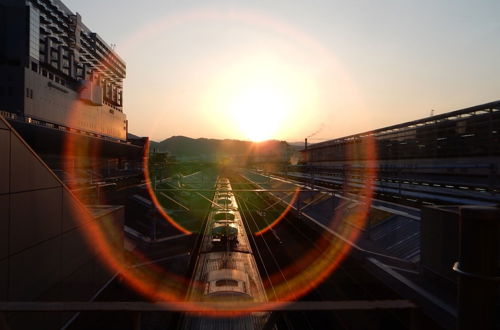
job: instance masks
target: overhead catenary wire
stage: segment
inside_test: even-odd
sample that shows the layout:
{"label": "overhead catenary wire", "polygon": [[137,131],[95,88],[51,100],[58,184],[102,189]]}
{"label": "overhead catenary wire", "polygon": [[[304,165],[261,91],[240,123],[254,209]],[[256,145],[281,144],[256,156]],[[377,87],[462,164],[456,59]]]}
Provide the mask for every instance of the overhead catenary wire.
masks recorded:
{"label": "overhead catenary wire", "polygon": [[[277,260],[275,255],[273,251],[266,240],[264,235],[259,235],[266,248],[274,262],[280,274],[289,290],[291,289],[288,280],[284,274],[282,268],[280,264]],[[256,228],[258,228],[257,222],[248,206],[250,204],[258,209],[260,208],[252,203],[247,200],[249,199],[244,198],[240,195],[236,196],[238,200],[238,204],[245,208],[246,212],[241,213],[250,215],[244,219],[251,219]],[[254,235],[250,232],[250,236],[253,241],[262,263],[264,269],[268,278],[273,291],[276,298],[277,298],[276,292],[274,288],[274,285],[270,279],[269,272],[265,266],[263,259]],[[300,313],[307,324],[309,329],[313,329],[312,325],[305,313],[301,311]],[[249,226],[248,221],[245,221],[248,228]],[[264,216],[263,219],[268,224]],[[258,193],[257,196],[262,197]]]}

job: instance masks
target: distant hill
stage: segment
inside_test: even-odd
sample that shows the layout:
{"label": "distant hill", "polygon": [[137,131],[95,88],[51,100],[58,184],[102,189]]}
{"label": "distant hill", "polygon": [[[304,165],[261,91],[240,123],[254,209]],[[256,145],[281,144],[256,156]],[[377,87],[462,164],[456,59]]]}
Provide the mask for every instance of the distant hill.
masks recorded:
{"label": "distant hill", "polygon": [[251,157],[255,160],[288,160],[291,150],[289,145],[284,141],[271,140],[256,143],[254,142],[226,139],[222,140],[201,138],[195,139],[183,136],[173,136],[160,142],[151,141],[150,150],[158,152],[167,152],[179,159],[215,160],[228,157],[233,158]]}

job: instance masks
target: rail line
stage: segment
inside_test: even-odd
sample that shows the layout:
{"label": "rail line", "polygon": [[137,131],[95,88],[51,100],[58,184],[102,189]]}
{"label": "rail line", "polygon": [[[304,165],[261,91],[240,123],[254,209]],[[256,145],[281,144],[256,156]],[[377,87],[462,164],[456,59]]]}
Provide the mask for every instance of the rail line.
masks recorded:
{"label": "rail line", "polygon": [[[213,309],[204,314],[185,315],[181,327],[187,329],[220,329],[228,328],[262,329],[270,313],[251,313],[244,310],[239,311],[236,307],[250,303],[267,303],[267,297],[243,221],[238,204],[232,191],[231,183],[228,178],[219,177],[216,182],[214,195],[208,216],[205,223],[197,253],[193,274],[186,298],[187,301],[217,304],[221,302],[229,303],[232,310],[227,312],[223,310]],[[228,317],[231,311],[235,311],[241,314],[241,317]]]}

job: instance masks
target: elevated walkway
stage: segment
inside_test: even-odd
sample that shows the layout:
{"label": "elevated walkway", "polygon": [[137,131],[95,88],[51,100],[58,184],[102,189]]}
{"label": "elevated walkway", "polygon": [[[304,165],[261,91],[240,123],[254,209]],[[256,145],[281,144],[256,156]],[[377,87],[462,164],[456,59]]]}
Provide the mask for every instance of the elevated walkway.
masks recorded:
{"label": "elevated walkway", "polygon": [[[101,262],[101,253],[96,244],[88,242],[91,222],[103,228],[123,228],[123,207],[119,206],[99,205],[87,207],[82,204],[4,118],[0,116],[0,301],[14,302],[25,301],[91,301],[113,276]],[[3,316],[11,329],[53,329],[61,327],[73,314],[69,313],[45,315],[34,313],[24,314],[8,313]],[[123,235],[113,235],[115,246],[123,246]]]}

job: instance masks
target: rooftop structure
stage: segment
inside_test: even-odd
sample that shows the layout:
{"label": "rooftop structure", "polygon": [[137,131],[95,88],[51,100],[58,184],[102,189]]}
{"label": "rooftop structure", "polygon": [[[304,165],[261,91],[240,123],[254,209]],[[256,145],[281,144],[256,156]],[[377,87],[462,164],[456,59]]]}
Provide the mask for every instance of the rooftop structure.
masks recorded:
{"label": "rooftop structure", "polygon": [[356,150],[366,141],[370,140],[374,142],[376,151],[373,155],[379,160],[427,158],[492,156],[498,154],[498,144],[500,132],[500,101],[496,101],[425,118],[331,140],[311,145],[302,150],[303,161],[311,165],[334,165],[336,161],[361,160],[366,159],[367,153],[362,158]]}
{"label": "rooftop structure", "polygon": [[288,175],[293,174],[296,179],[305,180],[315,179],[336,187],[348,187],[355,190],[360,188],[363,183],[360,179],[370,175],[375,175],[374,191],[380,199],[396,198],[399,204],[401,195],[406,199],[405,203],[415,203],[419,205],[422,201],[443,204],[493,205],[498,203],[500,195],[499,176],[500,153],[498,147],[500,136],[500,100],[463,109],[323,142],[311,145],[301,150],[302,164],[288,168]]}

